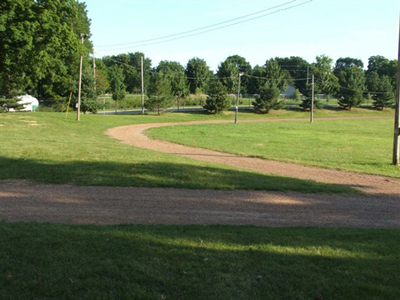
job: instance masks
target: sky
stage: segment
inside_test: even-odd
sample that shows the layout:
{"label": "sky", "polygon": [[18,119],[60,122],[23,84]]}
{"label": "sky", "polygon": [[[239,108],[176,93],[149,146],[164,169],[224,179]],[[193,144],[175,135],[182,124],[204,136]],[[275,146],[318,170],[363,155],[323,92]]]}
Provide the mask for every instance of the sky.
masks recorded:
{"label": "sky", "polygon": [[[366,69],[369,56],[381,55],[391,59],[397,59],[398,52],[400,4],[400,0],[231,0],[80,0],[86,3],[89,17],[91,21],[91,36],[96,57],[139,51],[152,60],[152,66],[157,66],[161,60],[179,61],[185,67],[189,59],[196,57],[204,59],[212,70],[216,71],[219,64],[229,56],[237,54],[244,57],[252,66],[264,64],[267,59],[278,57],[299,56],[312,63],[317,55],[327,55],[335,61],[341,57],[351,57],[361,59]],[[184,38],[175,39],[182,36],[177,34],[223,22],[220,26],[233,24],[226,21],[261,11],[265,11],[236,21],[237,22],[259,17],[252,20],[217,30]],[[163,40],[142,41],[174,34],[171,41],[154,44]],[[215,29],[216,27],[207,27],[206,30]],[[201,31],[194,31],[189,34],[199,33]]]}

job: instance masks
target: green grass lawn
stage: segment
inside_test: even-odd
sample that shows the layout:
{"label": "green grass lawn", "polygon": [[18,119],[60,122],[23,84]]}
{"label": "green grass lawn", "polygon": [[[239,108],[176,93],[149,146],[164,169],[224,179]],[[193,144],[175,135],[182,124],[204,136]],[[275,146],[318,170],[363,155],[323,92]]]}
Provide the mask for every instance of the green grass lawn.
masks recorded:
{"label": "green grass lawn", "polygon": [[157,139],[161,139],[192,146],[206,148],[236,154],[324,167],[367,173],[378,174],[395,177],[400,177],[400,168],[391,164],[392,159],[393,135],[393,119],[384,119],[332,120],[317,120],[312,124],[307,121],[259,123],[249,123],[206,125],[176,126],[172,127],[155,128],[148,131],[148,135]]}
{"label": "green grass lawn", "polygon": [[[160,117],[152,115],[144,116],[115,116],[83,115],[80,122],[75,121],[73,113],[67,119],[64,114],[56,113],[16,113],[0,115],[1,146],[0,151],[0,180],[11,179],[24,179],[47,183],[69,183],[81,185],[130,186],[223,189],[244,189],[313,192],[342,193],[358,193],[353,189],[336,185],[330,185],[290,178],[270,176],[226,166],[197,161],[185,158],[127,146],[107,137],[104,133],[107,128],[123,125],[147,122],[164,122],[232,118],[233,113],[217,116],[201,114],[166,114]],[[247,114],[246,118],[259,117],[259,115]],[[293,116],[294,112],[287,112]]]}
{"label": "green grass lawn", "polygon": [[[400,292],[400,260],[398,248],[400,230],[341,228],[263,228],[251,226],[194,226],[130,225],[108,226],[0,222],[0,299],[14,300],[25,299],[272,299],[397,299]],[[200,114],[166,114],[162,116],[82,116],[81,122],[76,122],[73,114],[66,118],[61,114],[52,113],[0,114],[0,179],[25,179],[49,183],[72,183],[82,185],[158,186],[187,188],[260,189],[278,189],[311,191],[348,192],[352,190],[293,179],[274,177],[192,160],[126,146],[105,136],[104,131],[109,128],[126,124],[199,120],[232,119],[232,113],[216,116]],[[239,118],[304,118],[305,114],[294,111],[278,111],[266,116],[244,113]],[[339,111],[318,111],[318,115],[350,115]],[[357,110],[351,115],[376,114],[372,111]],[[274,124],[284,126],[290,124],[281,122]]]}
{"label": "green grass lawn", "polygon": [[263,228],[247,226],[134,226],[130,225],[112,226],[87,226],[28,223],[0,223],[0,299],[229,299],[377,299],[397,299],[400,294],[400,262],[398,248],[399,230],[361,229]]}

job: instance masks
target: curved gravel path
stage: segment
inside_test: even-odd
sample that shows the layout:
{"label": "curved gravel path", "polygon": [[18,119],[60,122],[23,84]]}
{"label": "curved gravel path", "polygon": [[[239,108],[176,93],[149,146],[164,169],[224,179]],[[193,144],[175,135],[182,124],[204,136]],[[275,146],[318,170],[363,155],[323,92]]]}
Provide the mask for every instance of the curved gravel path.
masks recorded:
{"label": "curved gravel path", "polygon": [[84,186],[39,184],[25,181],[0,181],[0,220],[11,221],[29,221],[75,223],[116,224],[126,223],[139,224],[250,224],[262,226],[305,226],[328,227],[367,227],[400,228],[400,179],[338,171],[238,156],[201,149],[188,147],[160,141],[149,140],[142,132],[149,127],[194,124],[201,122],[185,123],[149,124],[118,127],[107,131],[108,135],[133,146],[185,156],[189,156],[195,159],[227,164],[269,174],[276,174],[325,182],[352,185],[365,191],[366,195],[346,195],[290,193],[258,191],[229,191],[120,187],[88,187]]}
{"label": "curved gravel path", "polygon": [[[164,141],[150,139],[142,132],[151,128],[168,126],[202,124],[228,123],[233,121],[193,121],[195,122],[173,123],[155,123],[123,126],[114,128],[107,130],[106,134],[113,138],[117,139],[126,144],[141,148],[172,154],[183,156],[188,156],[194,159],[216,163],[220,163],[263,173],[317,181],[319,182],[346,185],[358,188],[370,194],[395,195],[400,196],[400,179],[381,176],[364,174],[302,165],[235,155],[200,148],[196,148],[172,143]],[[289,121],[299,121],[299,119],[273,119],[262,121],[266,122]],[[257,120],[246,120],[240,122],[257,122]],[[324,120],[331,120],[340,118],[324,118]],[[354,117],[350,119],[358,119]]]}

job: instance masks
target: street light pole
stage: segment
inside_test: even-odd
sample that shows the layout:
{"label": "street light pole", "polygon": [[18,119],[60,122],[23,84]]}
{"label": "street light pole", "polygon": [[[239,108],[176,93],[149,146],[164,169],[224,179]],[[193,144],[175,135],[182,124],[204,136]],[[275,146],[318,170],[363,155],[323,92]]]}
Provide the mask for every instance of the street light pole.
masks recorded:
{"label": "street light pole", "polygon": [[314,75],[312,75],[312,93],[311,98],[310,115],[310,123],[313,123],[314,117],[314,96],[315,90],[314,83],[315,85],[314,80]]}
{"label": "street light pole", "polygon": [[235,113],[235,121],[234,123],[236,124],[238,120],[238,109],[240,93],[240,89],[241,77],[243,74],[244,73],[239,73],[238,76],[238,86],[236,102]]}

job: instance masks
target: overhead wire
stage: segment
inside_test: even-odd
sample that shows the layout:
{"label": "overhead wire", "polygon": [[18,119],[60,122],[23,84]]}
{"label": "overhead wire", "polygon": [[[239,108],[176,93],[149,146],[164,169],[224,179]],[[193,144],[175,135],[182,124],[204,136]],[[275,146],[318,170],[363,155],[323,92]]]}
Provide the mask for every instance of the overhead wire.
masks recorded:
{"label": "overhead wire", "polygon": [[174,34],[167,35],[150,39],[148,39],[137,41],[126,43],[116,44],[104,45],[96,46],[99,48],[109,47],[130,45],[143,43],[156,40],[169,38],[172,37],[182,35],[193,32],[202,30],[220,25],[232,22],[241,19],[245,18],[262,13],[263,12],[278,8],[289,4],[297,1],[298,0],[293,0],[288,2],[278,5],[265,9],[252,13],[235,18],[225,21],[206,26],[186,31]]}
{"label": "overhead wire", "polygon": [[[198,35],[218,30],[232,26],[240,24],[247,22],[264,17],[275,14],[280,13],[280,12],[292,9],[296,7],[302,6],[309,3],[313,1],[314,0],[309,0],[307,1],[302,3],[279,9],[275,11],[245,20],[226,25],[211,29],[191,34],[185,35],[179,37],[156,42],[140,44],[134,47],[140,47],[158,44],[172,41],[181,39]],[[121,48],[109,49],[101,51],[101,50],[96,52],[105,52],[118,50],[122,50],[131,49],[132,47],[128,48],[125,47]]]}

